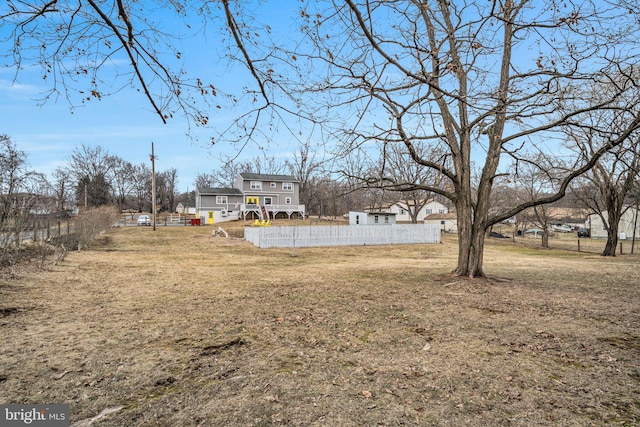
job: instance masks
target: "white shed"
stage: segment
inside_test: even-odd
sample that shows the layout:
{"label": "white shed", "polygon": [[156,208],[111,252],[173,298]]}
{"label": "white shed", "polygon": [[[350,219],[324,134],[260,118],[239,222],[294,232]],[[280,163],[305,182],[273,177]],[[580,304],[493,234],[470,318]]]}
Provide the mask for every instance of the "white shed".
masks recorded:
{"label": "white shed", "polygon": [[[633,207],[629,207],[622,216],[618,225],[619,238],[623,239],[632,239],[635,234],[636,239],[640,239],[640,212]],[[585,226],[590,229],[592,239],[593,238],[607,238],[607,232],[601,217],[597,214],[590,214],[587,220]],[[603,216],[608,220],[608,216],[607,212],[603,212]]]}
{"label": "white shed", "polygon": [[365,212],[349,211],[349,225],[388,225],[396,223],[396,214],[388,212]]}
{"label": "white shed", "polygon": [[424,220],[424,224],[435,224],[439,225],[442,232],[453,233],[458,233],[457,222],[457,215],[454,213],[447,213],[445,214],[435,214],[427,215]]}

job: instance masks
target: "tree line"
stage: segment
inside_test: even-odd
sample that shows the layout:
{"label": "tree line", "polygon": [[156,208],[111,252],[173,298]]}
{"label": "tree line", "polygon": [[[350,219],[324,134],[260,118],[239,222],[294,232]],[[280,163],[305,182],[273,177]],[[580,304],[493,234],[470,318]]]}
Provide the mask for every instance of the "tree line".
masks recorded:
{"label": "tree line", "polygon": [[[49,176],[39,172],[29,170],[27,154],[23,151],[6,135],[0,135],[0,195],[19,194],[38,196],[39,211],[58,212],[67,211],[76,208],[91,208],[106,205],[114,206],[121,210],[147,211],[151,210],[151,167],[145,163],[135,164],[111,154],[103,147],[82,145],[73,150],[65,165],[57,167]],[[178,176],[175,168],[156,172],[157,204],[161,210],[172,211],[176,204]]]}

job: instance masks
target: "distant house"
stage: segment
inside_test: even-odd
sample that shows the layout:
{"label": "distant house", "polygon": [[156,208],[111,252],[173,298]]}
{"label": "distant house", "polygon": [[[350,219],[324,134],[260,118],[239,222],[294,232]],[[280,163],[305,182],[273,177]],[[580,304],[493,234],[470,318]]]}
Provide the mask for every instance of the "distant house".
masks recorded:
{"label": "distant house", "polygon": [[196,213],[196,210],[194,205],[189,205],[188,206],[186,202],[179,202],[176,206],[175,212],[179,214],[192,215]]}
{"label": "distant house", "polygon": [[212,223],[232,219],[248,219],[301,218],[305,216],[305,206],[299,203],[299,181],[292,176],[284,175],[240,173],[237,177],[233,188],[210,188],[200,187],[196,189],[196,215],[205,219],[205,223]]}
{"label": "distant house", "polygon": [[[240,190],[233,188],[204,188],[200,187],[196,189],[196,204],[195,208],[197,216],[205,219],[205,223],[212,223],[221,221],[223,219],[235,214],[235,218],[239,218],[241,204],[244,196]],[[216,219],[216,213],[221,217]]]}
{"label": "distant house", "polygon": [[[586,220],[590,211],[584,208],[579,208],[555,207],[546,208],[546,214],[550,225],[568,225],[577,228],[585,227]],[[517,220],[525,223],[525,227],[527,227],[526,223],[538,224],[538,219],[534,212],[533,207],[524,211],[516,216]]]}
{"label": "distant house", "polygon": [[396,223],[396,214],[394,213],[379,211],[375,212],[364,212],[350,211],[349,214],[349,225],[390,225]]}
{"label": "distant house", "polygon": [[[622,217],[618,225],[619,237],[626,239],[632,239],[634,235],[634,227],[636,239],[640,239],[640,212],[635,207],[629,207],[622,216]],[[597,214],[591,214],[587,219],[585,228],[590,229],[592,238],[607,238],[607,232],[601,217]],[[607,220],[608,216],[607,212],[602,212],[603,215]]]}
{"label": "distant house", "polygon": [[392,202],[388,202],[379,207],[368,207],[364,210],[368,212],[375,211],[392,213],[396,214],[396,218],[397,222],[411,222],[411,212],[413,212],[417,209],[419,209],[416,218],[419,220],[431,214],[444,214],[448,213],[448,208],[443,204],[430,198],[422,207],[420,202],[417,203],[412,200],[401,200]]}
{"label": "distant house", "polygon": [[431,214],[427,215],[424,219],[424,224],[435,224],[439,225],[442,232],[453,233],[458,233],[457,222],[457,215],[454,213],[447,213],[443,214],[437,213],[439,214]]}

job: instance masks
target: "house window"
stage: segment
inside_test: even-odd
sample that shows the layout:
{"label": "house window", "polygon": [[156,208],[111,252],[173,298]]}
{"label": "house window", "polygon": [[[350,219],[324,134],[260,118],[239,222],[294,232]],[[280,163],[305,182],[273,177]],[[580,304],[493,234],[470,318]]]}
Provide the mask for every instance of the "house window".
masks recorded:
{"label": "house window", "polygon": [[262,188],[262,182],[258,181],[251,181],[250,184],[250,189],[255,190],[261,190]]}
{"label": "house window", "polygon": [[439,209],[439,213],[442,214],[446,213],[445,212],[445,210],[443,209]]}
{"label": "house window", "polygon": [[377,224],[379,223],[379,217],[380,216],[376,215],[374,217],[374,223]]}
{"label": "house window", "polygon": [[227,204],[228,202],[227,196],[216,196],[216,204]]}
{"label": "house window", "polygon": [[271,205],[272,203],[272,197],[265,197],[264,200],[264,204],[267,205]]}
{"label": "house window", "polygon": [[432,214],[432,212],[433,214],[432,209],[426,209],[426,215]]}
{"label": "house window", "polygon": [[291,197],[286,197],[285,200],[285,204],[291,204],[292,200]]}
{"label": "house window", "polygon": [[360,224],[359,223],[359,215],[356,215],[356,225]]}
{"label": "house window", "polygon": [[389,222],[389,216],[387,215],[385,215],[385,224],[388,224]]}
{"label": "house window", "polygon": [[274,182],[271,182],[270,184],[270,188],[276,188],[277,186],[278,185]]}
{"label": "house window", "polygon": [[282,189],[286,191],[293,191],[293,183],[289,182],[283,182],[282,185]]}

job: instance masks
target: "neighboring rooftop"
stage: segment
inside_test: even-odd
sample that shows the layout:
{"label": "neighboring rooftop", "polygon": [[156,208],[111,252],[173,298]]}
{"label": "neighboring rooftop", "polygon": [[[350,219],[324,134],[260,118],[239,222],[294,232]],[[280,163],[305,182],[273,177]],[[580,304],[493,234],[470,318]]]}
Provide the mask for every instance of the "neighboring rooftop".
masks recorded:
{"label": "neighboring rooftop", "polygon": [[288,175],[265,174],[249,173],[240,173],[239,175],[246,180],[276,181],[297,182],[299,180],[292,176]]}
{"label": "neighboring rooftop", "polygon": [[198,187],[198,191],[200,194],[223,195],[238,195],[242,196],[243,194],[241,190],[234,188],[214,188],[202,187]]}

